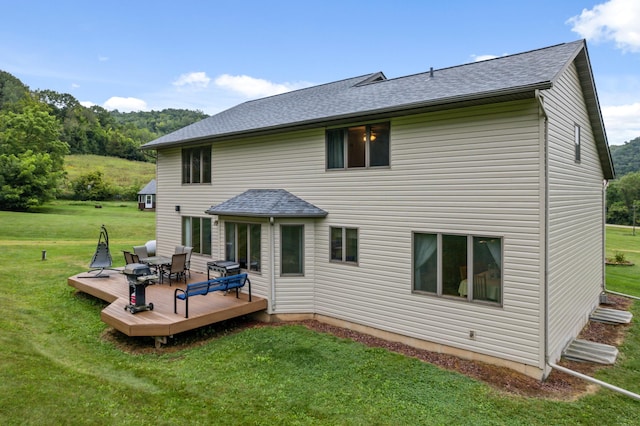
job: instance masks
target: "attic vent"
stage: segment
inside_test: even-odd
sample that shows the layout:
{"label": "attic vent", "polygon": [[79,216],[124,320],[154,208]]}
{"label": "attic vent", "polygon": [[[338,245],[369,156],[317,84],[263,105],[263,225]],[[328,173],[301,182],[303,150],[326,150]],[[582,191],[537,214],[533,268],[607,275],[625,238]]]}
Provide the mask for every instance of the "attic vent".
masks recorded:
{"label": "attic vent", "polygon": [[364,80],[356,84],[355,86],[360,86],[364,85],[378,82],[387,80],[386,79],[386,77],[382,72],[378,72],[371,75]]}

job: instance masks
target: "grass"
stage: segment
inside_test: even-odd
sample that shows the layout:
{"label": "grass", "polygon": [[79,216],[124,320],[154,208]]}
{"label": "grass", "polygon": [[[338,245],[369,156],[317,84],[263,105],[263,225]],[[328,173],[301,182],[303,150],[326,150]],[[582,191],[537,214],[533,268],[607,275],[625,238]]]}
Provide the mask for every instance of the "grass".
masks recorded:
{"label": "grass", "polygon": [[613,258],[618,254],[622,254],[626,260],[632,262],[634,266],[610,265],[607,266],[607,288],[611,290],[640,297],[640,283],[638,279],[640,276],[640,229],[636,230],[636,235],[633,235],[633,231],[632,227],[611,226],[607,226],[607,232],[606,257]]}
{"label": "grass", "polygon": [[[95,209],[92,204],[57,202],[36,213],[0,213],[0,348],[0,425],[114,424],[339,425],[491,424],[520,425],[555,424],[620,425],[636,423],[640,413],[640,403],[605,389],[569,403],[510,396],[454,372],[446,371],[411,358],[295,326],[250,328],[238,333],[223,333],[205,343],[175,352],[164,351],[133,355],[124,352],[101,336],[107,327],[99,319],[104,302],[76,293],[66,283],[67,277],[87,269],[102,223],[108,227],[112,254],[121,263],[119,251],[154,238],[154,215],[136,211],[135,204],[103,203],[103,209]],[[599,378],[640,393],[640,332],[634,325],[622,347],[618,366],[597,373]],[[623,290],[626,277],[611,279],[610,286]],[[47,261],[41,261],[42,250],[47,249]],[[619,248],[627,247],[624,233]]]}
{"label": "grass", "polygon": [[156,165],[152,163],[133,161],[112,157],[93,155],[69,155],[65,157],[65,170],[67,174],[67,181],[72,182],[78,177],[92,171],[98,170],[102,172],[106,181],[121,187],[127,187],[135,185],[141,188],[148,183],[151,179],[155,178]]}

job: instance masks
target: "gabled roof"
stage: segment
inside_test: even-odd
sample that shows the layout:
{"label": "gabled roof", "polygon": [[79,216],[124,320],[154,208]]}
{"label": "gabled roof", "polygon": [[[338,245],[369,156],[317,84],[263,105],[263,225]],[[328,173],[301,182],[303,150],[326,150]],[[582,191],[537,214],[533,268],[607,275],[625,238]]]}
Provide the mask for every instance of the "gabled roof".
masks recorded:
{"label": "gabled roof", "polygon": [[318,218],[327,216],[327,212],[305,201],[285,190],[281,189],[251,189],[226,201],[216,206],[212,206],[206,213],[213,215],[256,217],[301,217]]}
{"label": "gabled roof", "polygon": [[138,195],[147,195],[151,194],[152,195],[156,194],[156,180],[152,179],[149,183],[138,192]]}
{"label": "gabled roof", "polygon": [[607,177],[613,177],[613,169],[585,43],[580,40],[518,54],[391,79],[378,72],[264,98],[243,103],[143,145],[142,149],[152,149],[199,142],[221,140],[243,136],[274,133],[281,131],[340,124],[361,119],[386,118],[420,112],[534,97],[536,90],[550,89],[556,79],[575,58],[582,81],[583,89],[602,164]]}

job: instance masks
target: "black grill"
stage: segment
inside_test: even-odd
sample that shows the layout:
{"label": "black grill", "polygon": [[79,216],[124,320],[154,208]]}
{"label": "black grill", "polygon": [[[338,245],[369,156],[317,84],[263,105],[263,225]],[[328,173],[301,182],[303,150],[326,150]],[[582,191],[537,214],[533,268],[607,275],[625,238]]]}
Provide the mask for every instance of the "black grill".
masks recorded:
{"label": "black grill", "polygon": [[220,277],[235,275],[240,274],[240,266],[237,262],[233,261],[219,260],[207,262],[208,275],[208,279],[210,279],[210,270],[218,273]]}

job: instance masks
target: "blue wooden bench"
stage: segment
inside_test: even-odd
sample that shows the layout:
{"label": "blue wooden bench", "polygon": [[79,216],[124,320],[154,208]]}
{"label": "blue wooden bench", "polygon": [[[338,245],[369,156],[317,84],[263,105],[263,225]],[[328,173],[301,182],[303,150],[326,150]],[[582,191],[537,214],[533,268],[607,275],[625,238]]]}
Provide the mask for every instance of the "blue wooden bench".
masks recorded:
{"label": "blue wooden bench", "polygon": [[251,284],[247,274],[241,274],[228,276],[195,283],[187,284],[186,289],[177,288],[174,293],[174,313],[177,313],[177,300],[180,299],[185,301],[185,318],[188,318],[188,305],[189,297],[199,295],[206,295],[211,292],[218,291],[225,291],[235,289],[237,299],[239,296],[239,289],[248,284],[249,301],[251,301]]}

